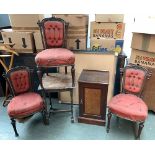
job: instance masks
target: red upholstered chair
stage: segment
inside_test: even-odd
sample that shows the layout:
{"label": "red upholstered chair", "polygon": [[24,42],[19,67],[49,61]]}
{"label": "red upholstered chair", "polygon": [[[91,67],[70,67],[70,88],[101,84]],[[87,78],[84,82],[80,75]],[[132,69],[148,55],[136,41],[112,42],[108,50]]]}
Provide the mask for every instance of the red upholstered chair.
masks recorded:
{"label": "red upholstered chair", "polygon": [[42,112],[43,116],[44,123],[47,124],[48,124],[48,118],[46,105],[44,101],[40,95],[34,92],[33,92],[31,80],[31,74],[30,70],[26,67],[17,67],[10,70],[6,73],[5,77],[12,92],[13,97],[7,107],[8,114],[11,120],[11,123],[13,127],[15,134],[15,136],[18,136],[18,133],[16,127],[16,120],[21,121],[23,121],[29,118],[34,114],[38,112]]}
{"label": "red upholstered chair", "polygon": [[[66,37],[68,25],[65,21],[59,18],[52,17],[50,18],[46,18],[41,21],[38,22],[42,38],[43,46],[44,46],[44,50],[38,53],[35,58],[35,61],[37,65],[38,69],[38,73],[41,84],[41,88],[45,90],[45,92],[51,93],[50,92],[70,91],[71,99],[71,110],[70,110],[72,115],[71,119],[73,123],[73,88],[75,84],[75,68],[74,70],[75,57],[73,52],[66,48]],[[56,66],[58,73],[60,68],[64,68],[64,74],[51,74],[47,72],[48,68],[51,68]],[[69,66],[71,67],[71,71],[70,78],[67,74],[67,67]],[[51,105],[50,112],[54,112],[52,107],[51,98],[50,99],[50,103]],[[46,70],[46,74],[43,75],[43,70]]]}
{"label": "red upholstered chair", "polygon": [[135,122],[139,123],[138,133],[136,133],[136,138],[139,140],[142,129],[144,126],[144,122],[147,117],[148,113],[148,108],[147,106],[141,98],[142,96],[142,91],[144,87],[144,84],[146,81],[151,75],[146,68],[140,67],[142,66],[133,65],[129,65],[124,68],[122,72],[123,77],[122,80],[122,92],[119,94],[113,97],[109,103],[108,104],[108,115],[107,113],[108,119],[107,132],[109,132],[110,126],[110,122],[112,114],[114,114],[119,117]]}

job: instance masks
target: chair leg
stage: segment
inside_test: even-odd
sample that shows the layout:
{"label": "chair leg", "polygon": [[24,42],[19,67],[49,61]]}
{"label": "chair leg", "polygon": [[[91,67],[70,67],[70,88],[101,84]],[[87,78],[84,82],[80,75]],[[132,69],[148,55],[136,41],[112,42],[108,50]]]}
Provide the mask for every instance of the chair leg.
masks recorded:
{"label": "chair leg", "polygon": [[53,106],[51,98],[51,93],[48,93],[50,105],[50,110],[54,109],[53,108]]}
{"label": "chair leg", "polygon": [[110,127],[110,122],[112,115],[112,114],[109,110],[107,115],[108,119],[108,122],[106,131],[108,132],[106,133],[109,133]]}
{"label": "chair leg", "polygon": [[45,125],[49,125],[49,116],[47,111],[46,108],[42,111],[43,119],[43,121]]}
{"label": "chair leg", "polygon": [[71,68],[72,81],[72,85],[74,88],[75,84],[75,71],[74,64]]}
{"label": "chair leg", "polygon": [[140,139],[141,132],[144,126],[144,122],[140,122],[139,124],[138,133],[136,139]]}
{"label": "chair leg", "polygon": [[73,90],[70,91],[71,103],[71,123],[74,123],[73,110]]}
{"label": "chair leg", "polygon": [[11,119],[11,123],[13,127],[15,134],[16,137],[20,136],[19,135],[16,128],[16,122],[12,117]]}

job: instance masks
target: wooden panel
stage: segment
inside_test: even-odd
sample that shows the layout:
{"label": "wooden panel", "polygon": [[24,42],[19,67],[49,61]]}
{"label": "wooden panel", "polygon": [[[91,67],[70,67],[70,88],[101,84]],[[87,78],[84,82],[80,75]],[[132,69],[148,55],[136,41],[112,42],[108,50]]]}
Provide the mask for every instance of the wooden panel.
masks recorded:
{"label": "wooden panel", "polygon": [[78,81],[81,82],[92,83],[96,83],[105,84],[109,83],[109,71],[105,71],[93,70],[86,70],[84,69],[81,75],[82,76],[80,76]]}
{"label": "wooden panel", "polygon": [[[109,102],[113,95],[114,82],[115,78],[116,66],[116,59],[117,57],[113,54],[100,54],[86,53],[82,53],[78,52],[80,53],[75,53],[75,85],[76,87],[73,92],[74,97],[73,98],[73,102],[74,104],[78,104],[79,102],[78,95],[79,97],[78,90],[78,85],[77,81],[83,69],[100,70],[107,70],[110,72],[109,77],[109,81],[108,96],[108,100]],[[62,102],[66,103],[70,103],[70,96],[69,92],[63,92],[59,94]],[[67,70],[70,71],[70,69]]]}
{"label": "wooden panel", "polygon": [[101,97],[101,89],[95,89],[89,88],[85,88],[84,92],[85,94],[84,102],[85,104],[85,112],[83,113],[95,115],[100,115],[100,111]]}

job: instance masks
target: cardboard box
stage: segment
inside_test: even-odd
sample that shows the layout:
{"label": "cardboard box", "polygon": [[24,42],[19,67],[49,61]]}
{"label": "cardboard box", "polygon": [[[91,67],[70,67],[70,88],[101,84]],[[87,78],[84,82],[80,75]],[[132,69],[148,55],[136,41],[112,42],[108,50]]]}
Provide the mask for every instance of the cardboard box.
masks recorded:
{"label": "cardboard box", "polygon": [[149,80],[148,79],[144,87],[143,94],[142,92],[144,102],[147,104],[149,110],[151,110],[155,112],[155,68],[145,67],[148,69],[151,71],[152,71],[152,75]]}
{"label": "cardboard box", "polygon": [[[108,70],[109,72],[109,81],[108,92],[108,96],[107,101],[109,102],[113,95],[114,88],[114,84],[116,71],[116,67],[117,57],[113,54],[109,54],[99,53],[97,54],[80,52],[76,52],[75,55],[75,88],[73,91],[73,103],[75,104],[79,104],[78,87],[78,82],[77,82],[80,75],[83,69],[100,70]],[[62,103],[70,103],[70,93],[68,92],[61,92],[60,95],[60,99]],[[64,68],[60,68],[60,72],[64,72]],[[69,73],[70,69],[70,67],[68,70]]]}
{"label": "cardboard box", "polygon": [[67,37],[67,48],[71,50],[86,50],[87,48],[87,34],[82,34],[84,35],[72,35],[71,37],[71,35]]}
{"label": "cardboard box", "polygon": [[95,21],[98,22],[123,22],[124,18],[124,14],[95,14]]}
{"label": "cardboard box", "polygon": [[91,22],[90,37],[93,38],[93,37],[100,38],[110,38],[119,39],[123,39],[125,27],[125,24],[123,23],[103,23]]}
{"label": "cardboard box", "polygon": [[73,26],[75,27],[71,27],[68,29],[67,36],[67,48],[73,50],[86,50],[87,48],[87,41],[88,27],[86,26],[82,28],[77,27],[79,26]]}
{"label": "cardboard box", "polygon": [[34,34],[34,37],[36,50],[38,52],[42,51],[44,49],[43,46],[41,35],[40,31],[36,31]]}
{"label": "cardboard box", "polygon": [[117,53],[121,53],[123,49],[123,46],[124,40],[117,39],[113,39],[97,38],[91,38],[90,41],[90,46],[92,51],[104,52],[113,51]]}
{"label": "cardboard box", "polygon": [[60,18],[69,23],[69,27],[72,27],[77,26],[75,27],[79,26],[79,28],[82,28],[86,26],[87,25],[88,25],[89,20],[89,16],[85,14],[52,14],[52,16],[56,16],[54,17]]}
{"label": "cardboard box", "polygon": [[12,43],[16,44],[12,47],[11,45],[11,48],[16,50],[17,52],[22,53],[33,53],[35,50],[34,40],[33,33],[31,32],[23,32],[11,31],[13,32],[9,31],[11,32],[1,32],[3,39],[4,43]]}
{"label": "cardboard box", "polygon": [[39,30],[38,23],[37,25],[38,20],[42,20],[44,17],[44,15],[42,14],[9,14],[10,22],[13,30]]}
{"label": "cardboard box", "polygon": [[88,33],[88,27],[87,26],[82,28],[80,28],[77,26],[78,27],[74,26],[76,27],[69,27],[67,32],[67,36],[78,35],[83,35]]}
{"label": "cardboard box", "polygon": [[129,62],[134,64],[138,64],[145,67],[155,68],[155,53],[145,52],[147,51],[142,51],[134,49],[132,49],[130,58]]}
{"label": "cardboard box", "polygon": [[131,45],[131,49],[132,48],[136,49],[150,52],[154,52],[155,54],[155,34],[138,33],[137,33],[133,33],[132,41]]}

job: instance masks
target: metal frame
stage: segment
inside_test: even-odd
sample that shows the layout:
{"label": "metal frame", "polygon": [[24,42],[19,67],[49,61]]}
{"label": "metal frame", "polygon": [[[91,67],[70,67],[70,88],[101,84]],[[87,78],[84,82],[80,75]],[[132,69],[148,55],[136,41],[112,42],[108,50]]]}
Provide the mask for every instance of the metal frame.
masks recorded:
{"label": "metal frame", "polygon": [[[29,78],[30,88],[25,92],[32,92],[34,91],[32,87],[31,72],[31,71],[28,67],[22,66],[18,67],[13,68],[7,72],[4,76],[5,77],[11,91],[13,97],[17,96],[18,95],[23,93],[16,93],[14,89],[13,84],[10,77],[12,72],[24,70],[28,72]],[[46,102],[44,99],[44,108],[40,110],[35,112],[35,113],[32,113],[27,116],[24,116],[24,118],[26,117],[33,116],[33,114],[38,113],[36,112],[41,112],[43,116],[43,120],[45,125],[49,124],[47,109]],[[15,134],[15,136],[19,136],[19,135],[16,128],[16,119],[21,119],[23,118],[14,117],[10,117],[11,121],[11,123],[13,127]],[[44,96],[43,92],[42,95]]]}
{"label": "metal frame", "polygon": [[[144,88],[144,85],[147,79],[149,79],[151,77],[152,73],[144,67],[137,65],[132,64],[128,65],[122,69],[121,67],[120,71],[121,69],[121,93],[128,94],[133,94],[141,98],[142,98],[142,92]],[[135,93],[128,91],[124,89],[125,78],[125,74],[122,73],[125,73],[127,69],[130,69],[131,68],[139,70],[142,70],[145,74],[145,78],[144,78],[142,86],[140,91],[138,92],[140,93]],[[124,118],[118,115],[114,114],[115,115],[119,118],[119,117],[125,119],[139,124],[138,132],[136,129],[136,139],[140,139],[141,132],[144,126],[144,121],[134,121],[130,119]],[[108,119],[107,130],[106,128],[107,133],[109,133],[110,127],[110,121],[113,113],[111,112],[109,108],[108,109],[108,113],[107,115]]]}
{"label": "metal frame", "polygon": [[[60,93],[62,91],[70,91],[71,101],[71,110],[66,110],[54,109],[52,105],[51,97],[49,94],[50,102],[50,107],[51,105],[49,113],[64,112],[71,112],[71,120],[72,124],[74,122],[73,111],[73,91],[75,84],[75,65],[73,64],[69,64],[71,65],[65,65],[49,66],[41,66],[43,67],[37,66],[38,70],[39,71],[37,71],[41,86],[41,89],[46,93],[50,94],[50,92],[56,92]],[[53,89],[47,90],[47,89],[43,87],[42,78],[43,74],[42,73],[42,69],[44,69],[56,67],[58,70],[59,72],[59,67],[65,67],[65,74],[67,74],[67,67],[70,66],[71,66],[72,83],[72,87],[71,88],[63,89],[64,90],[60,89]],[[41,21],[42,22],[38,21],[38,24],[40,29],[42,40],[43,45],[44,49],[54,48],[58,48],[60,47],[54,47],[50,46],[50,48],[47,44],[45,34],[44,27],[44,23],[48,21],[54,22],[52,21],[58,21],[62,23],[63,23],[64,27],[63,36],[64,36],[63,40],[63,44],[60,48],[65,48],[66,46],[66,39],[67,35],[68,27],[69,24],[63,20],[64,19],[53,17],[49,17],[51,18],[46,18]],[[46,74],[48,75],[47,71]]]}

